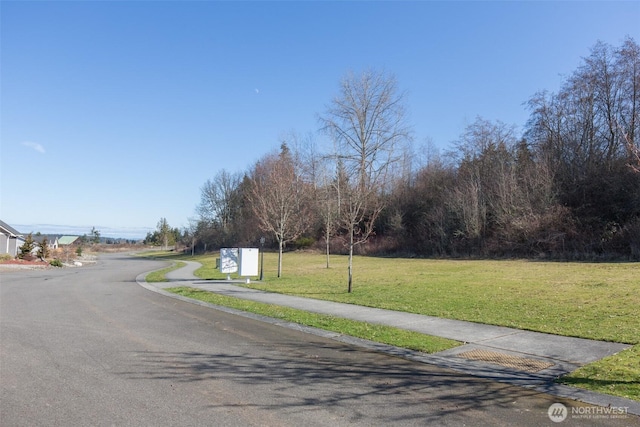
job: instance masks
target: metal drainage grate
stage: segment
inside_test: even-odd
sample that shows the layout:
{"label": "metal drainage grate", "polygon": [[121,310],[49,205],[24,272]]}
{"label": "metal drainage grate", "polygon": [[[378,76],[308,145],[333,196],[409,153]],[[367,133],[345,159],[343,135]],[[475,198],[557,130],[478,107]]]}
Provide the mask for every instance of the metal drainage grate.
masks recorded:
{"label": "metal drainage grate", "polygon": [[474,360],[482,361],[520,370],[523,371],[534,373],[553,366],[555,364],[549,362],[526,358],[495,352],[477,349],[457,354],[458,357]]}

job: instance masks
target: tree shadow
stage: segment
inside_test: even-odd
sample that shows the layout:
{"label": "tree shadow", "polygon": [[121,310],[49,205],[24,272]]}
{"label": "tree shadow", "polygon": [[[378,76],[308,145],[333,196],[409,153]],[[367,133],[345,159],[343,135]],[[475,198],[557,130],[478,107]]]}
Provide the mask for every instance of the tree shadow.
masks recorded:
{"label": "tree shadow", "polygon": [[640,380],[604,380],[582,377],[562,377],[555,381],[557,383],[580,388],[601,390],[607,388],[619,386],[623,388],[626,386],[632,386],[636,387],[640,384]]}
{"label": "tree shadow", "polygon": [[[400,358],[386,358],[373,364],[372,359],[380,355],[341,344],[300,344],[277,343],[278,351],[274,351],[270,357],[247,353],[149,352],[136,353],[134,369],[119,374],[134,380],[168,380],[182,383],[212,381],[232,382],[257,390],[267,390],[270,399],[255,399],[241,404],[260,409],[295,412],[329,407],[337,411],[347,411],[353,416],[366,409],[368,417],[374,417],[379,423],[392,423],[416,421],[423,423],[442,421],[440,417],[472,411],[481,411],[490,406],[512,411],[514,400],[540,395],[536,391],[478,378],[431,366],[416,364]],[[540,412],[545,413],[549,403],[540,401]],[[230,405],[222,401],[210,405],[217,408]],[[389,412],[380,407],[380,402],[395,409]]]}

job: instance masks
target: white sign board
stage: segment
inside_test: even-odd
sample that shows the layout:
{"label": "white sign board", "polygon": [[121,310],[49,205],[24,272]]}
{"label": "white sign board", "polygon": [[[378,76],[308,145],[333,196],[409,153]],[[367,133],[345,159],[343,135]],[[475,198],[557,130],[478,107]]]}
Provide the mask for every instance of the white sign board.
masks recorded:
{"label": "white sign board", "polygon": [[259,258],[259,248],[239,248],[240,253],[239,258],[240,267],[239,274],[241,277],[258,276]]}
{"label": "white sign board", "polygon": [[238,248],[220,248],[220,271],[227,274],[231,273],[235,273],[238,269]]}

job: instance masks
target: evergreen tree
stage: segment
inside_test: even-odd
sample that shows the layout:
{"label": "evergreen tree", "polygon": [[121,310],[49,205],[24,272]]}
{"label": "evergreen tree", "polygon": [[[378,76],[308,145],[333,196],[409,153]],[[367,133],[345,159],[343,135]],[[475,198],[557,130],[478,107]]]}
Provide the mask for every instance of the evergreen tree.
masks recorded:
{"label": "evergreen tree", "polygon": [[20,248],[20,253],[18,254],[18,258],[22,259],[26,256],[30,255],[33,250],[35,249],[35,245],[36,245],[33,239],[32,233],[29,233],[26,237],[24,242],[23,244]]}
{"label": "evergreen tree", "polygon": [[48,241],[46,237],[41,238],[43,239],[36,245],[38,246],[37,255],[40,259],[44,260],[49,257],[49,254]]}
{"label": "evergreen tree", "polygon": [[98,230],[94,227],[92,227],[91,234],[91,242],[96,244],[100,243],[100,231]]}

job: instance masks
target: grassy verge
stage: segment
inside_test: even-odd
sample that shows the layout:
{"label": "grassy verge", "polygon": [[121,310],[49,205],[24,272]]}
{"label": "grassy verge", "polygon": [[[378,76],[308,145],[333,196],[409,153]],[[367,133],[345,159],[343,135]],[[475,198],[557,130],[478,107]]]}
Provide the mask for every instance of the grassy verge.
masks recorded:
{"label": "grassy verge", "polygon": [[[640,298],[638,283],[640,268],[639,263],[572,263],[538,262],[522,260],[498,261],[426,260],[417,259],[356,257],[354,261],[354,285],[352,293],[346,293],[347,259],[342,256],[331,256],[331,268],[326,269],[326,258],[320,254],[288,253],[284,256],[283,278],[276,278],[276,254],[265,253],[264,283],[253,282],[247,286],[268,291],[435,316],[517,328],[561,335],[634,344],[633,348],[584,367],[563,378],[559,382],[640,401],[640,318],[637,314]],[[215,256],[184,257],[202,263],[203,267],[194,274],[204,279],[221,279],[227,277],[215,270]]]}
{"label": "grassy verge", "polygon": [[436,337],[390,327],[345,319],[327,315],[317,314],[295,309],[274,305],[244,300],[186,287],[175,287],[164,290],[180,295],[214,304],[237,309],[299,324],[318,328],[373,341],[427,353],[433,353],[445,350],[461,344],[457,341]]}
{"label": "grassy verge", "polygon": [[603,393],[614,395],[640,401],[640,345],[636,345],[631,348],[614,355],[588,365],[582,367],[558,380],[559,383]]}
{"label": "grassy verge", "polygon": [[175,264],[169,267],[149,273],[146,277],[146,282],[167,282],[166,274],[172,271],[176,270],[185,266],[186,264],[183,262],[176,262]]}

